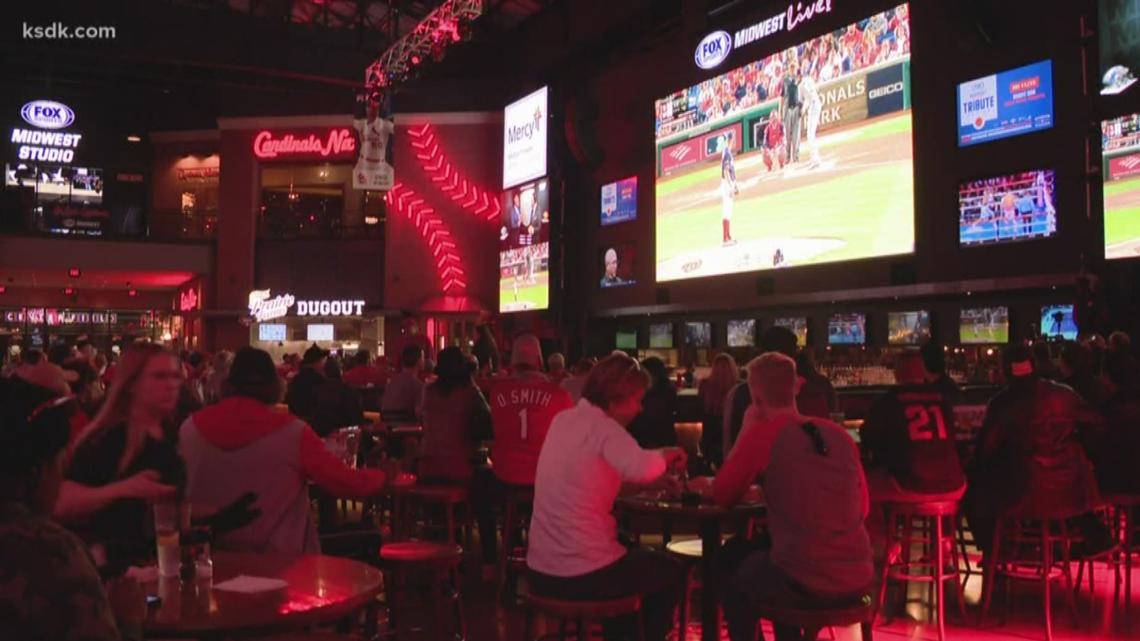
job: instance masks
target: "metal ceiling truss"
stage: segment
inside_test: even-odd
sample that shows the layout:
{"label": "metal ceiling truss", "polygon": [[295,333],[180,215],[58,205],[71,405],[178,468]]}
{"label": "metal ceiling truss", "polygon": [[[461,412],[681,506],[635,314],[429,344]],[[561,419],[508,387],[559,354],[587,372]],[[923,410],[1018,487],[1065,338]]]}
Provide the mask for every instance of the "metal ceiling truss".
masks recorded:
{"label": "metal ceiling truss", "polygon": [[485,12],[485,0],[447,0],[421,20],[418,25],[395,42],[374,62],[366,70],[366,85],[370,90],[388,88],[406,79],[414,67],[424,62],[429,57],[439,60],[448,47],[462,40],[465,33],[469,33],[469,24]]}

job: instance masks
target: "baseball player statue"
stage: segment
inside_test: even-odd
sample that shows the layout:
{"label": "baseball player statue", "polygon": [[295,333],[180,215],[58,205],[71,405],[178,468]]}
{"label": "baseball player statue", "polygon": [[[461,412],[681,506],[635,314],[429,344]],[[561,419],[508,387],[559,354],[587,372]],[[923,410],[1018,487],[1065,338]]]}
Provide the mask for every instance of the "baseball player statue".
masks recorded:
{"label": "baseball player statue", "polygon": [[732,238],[730,230],[734,201],[739,192],[736,179],[733,151],[733,139],[735,134],[731,131],[727,131],[722,138],[721,169],[722,224],[723,235],[722,242],[724,246],[735,245],[736,241]]}

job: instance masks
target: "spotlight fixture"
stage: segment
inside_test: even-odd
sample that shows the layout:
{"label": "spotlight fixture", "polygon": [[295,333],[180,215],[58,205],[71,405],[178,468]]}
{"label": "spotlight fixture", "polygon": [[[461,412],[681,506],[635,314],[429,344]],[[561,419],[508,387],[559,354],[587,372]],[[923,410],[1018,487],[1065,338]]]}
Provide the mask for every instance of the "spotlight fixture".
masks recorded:
{"label": "spotlight fixture", "polygon": [[0,285],[0,295],[6,294],[6,286],[2,285]]}
{"label": "spotlight fixture", "polygon": [[484,0],[447,0],[420,21],[418,25],[394,43],[366,69],[365,82],[367,87],[389,87],[408,79],[410,67],[420,64],[430,54],[436,61],[442,58],[447,47],[469,37],[469,24],[484,13]]}
{"label": "spotlight fixture", "polygon": [[138,292],[134,289],[132,288],[128,290],[128,296],[134,298],[132,297],[136,297]]}
{"label": "spotlight fixture", "polygon": [[128,135],[126,138],[127,141],[133,143],[138,143],[142,140],[140,136],[132,134],[133,135]]}
{"label": "spotlight fixture", "polygon": [[76,293],[74,288],[69,286],[69,287],[64,288],[63,292],[65,296],[72,296]]}
{"label": "spotlight fixture", "polygon": [[81,269],[77,267],[71,267],[68,271],[68,276],[71,278],[80,278],[82,274]]}

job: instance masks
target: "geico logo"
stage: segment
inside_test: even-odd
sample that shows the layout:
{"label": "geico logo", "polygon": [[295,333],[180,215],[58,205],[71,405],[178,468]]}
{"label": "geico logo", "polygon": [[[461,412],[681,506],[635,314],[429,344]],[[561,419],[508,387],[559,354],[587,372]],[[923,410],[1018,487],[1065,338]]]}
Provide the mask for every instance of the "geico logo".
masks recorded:
{"label": "geico logo", "polygon": [[904,87],[904,83],[900,81],[893,84],[871,90],[869,97],[870,99],[874,99],[903,91]]}

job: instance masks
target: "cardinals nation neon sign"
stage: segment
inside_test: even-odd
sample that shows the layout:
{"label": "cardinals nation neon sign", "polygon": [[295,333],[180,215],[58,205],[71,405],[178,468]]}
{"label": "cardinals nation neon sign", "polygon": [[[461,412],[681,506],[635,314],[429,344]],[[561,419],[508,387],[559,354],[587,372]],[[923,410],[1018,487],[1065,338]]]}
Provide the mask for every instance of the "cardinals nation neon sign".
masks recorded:
{"label": "cardinals nation neon sign", "polygon": [[356,139],[349,127],[331,129],[322,135],[316,133],[300,134],[289,133],[280,135],[268,130],[262,130],[255,137],[253,143],[253,152],[256,157],[263,160],[270,160],[283,158],[310,157],[332,158],[339,157],[353,157],[356,153]]}

